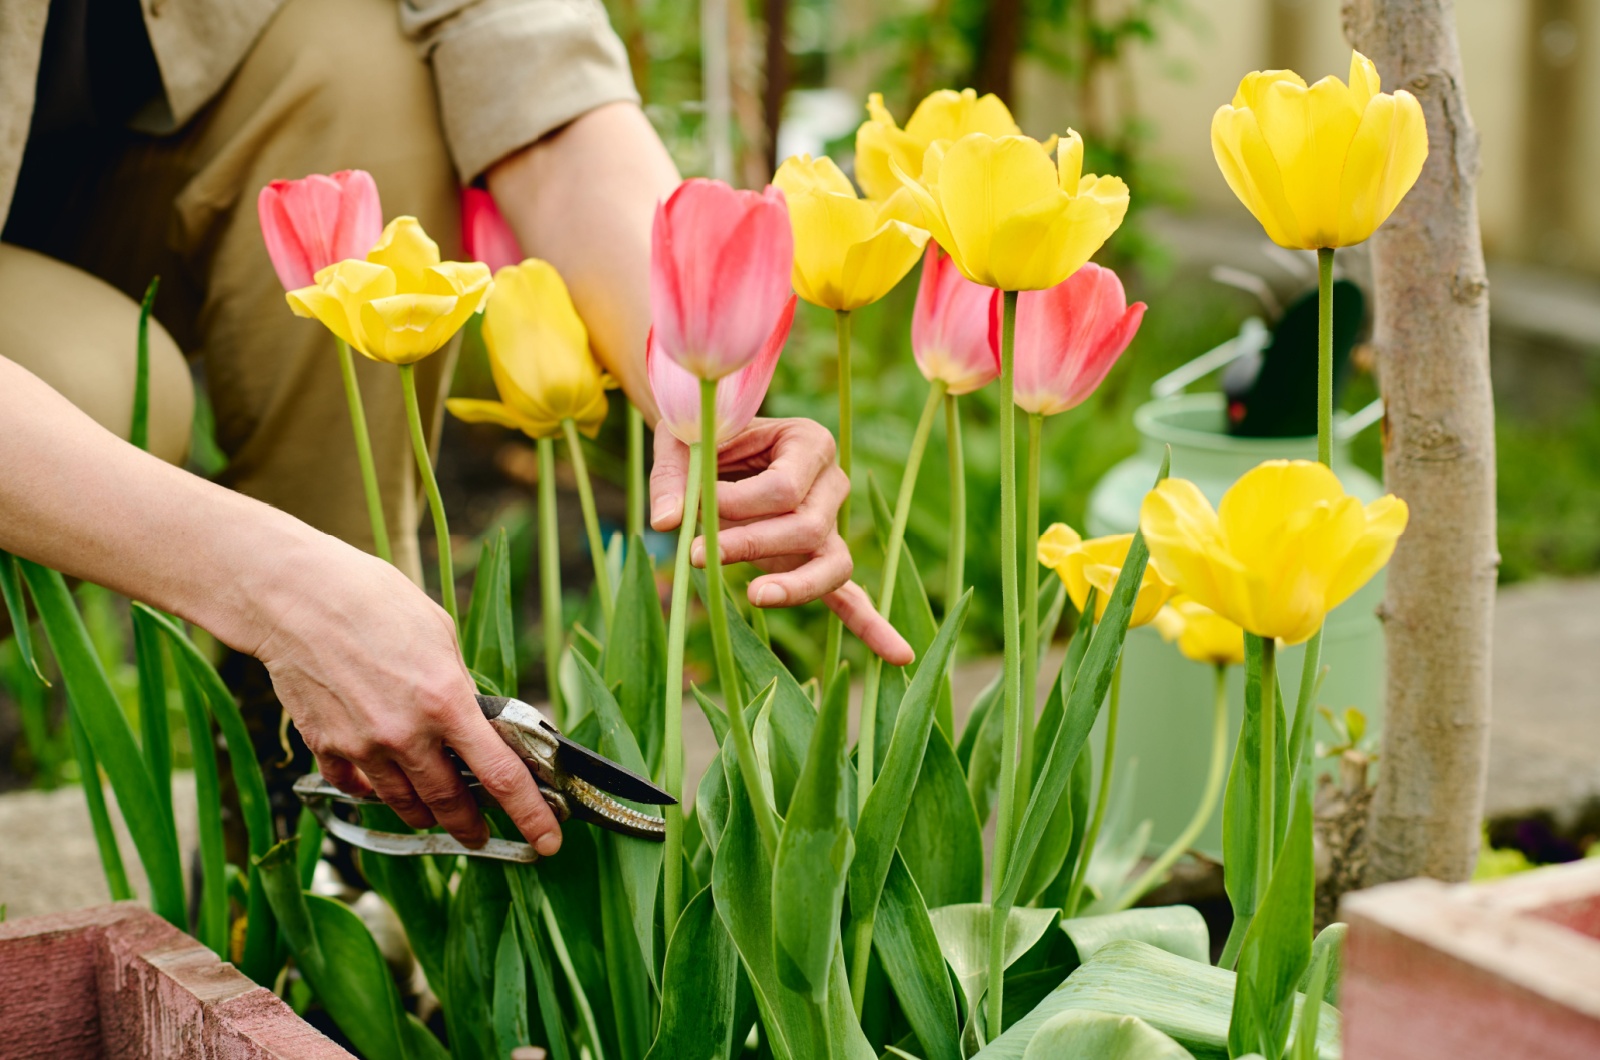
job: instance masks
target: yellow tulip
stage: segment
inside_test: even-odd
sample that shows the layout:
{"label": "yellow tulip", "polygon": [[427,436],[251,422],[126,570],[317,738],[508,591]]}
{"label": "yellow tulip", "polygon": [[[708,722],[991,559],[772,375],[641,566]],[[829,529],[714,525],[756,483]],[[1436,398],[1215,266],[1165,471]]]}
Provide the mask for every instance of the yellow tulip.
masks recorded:
{"label": "yellow tulip", "polygon": [[500,401],[452,399],[446,403],[451,413],[468,422],[490,422],[517,429],[534,438],[553,438],[562,434],[562,420],[572,419],[583,434],[594,438],[608,413],[605,390],[615,384],[601,370],[591,353],[587,331],[572,302],[566,286],[555,268],[543,260],[529,259],[499,271],[485,311],[483,335]]}
{"label": "yellow tulip", "polygon": [[288,304],[298,316],[316,318],[347,344],[372,360],[402,365],[415,363],[442,348],[484,303],[493,284],[488,267],[480,263],[442,262],[437,244],[428,237],[414,217],[400,217],[391,222],[365,260],[348,258],[317,271],[312,285],[287,292]]}
{"label": "yellow tulip", "polygon": [[880,300],[915,265],[928,238],[927,231],[906,222],[916,211],[915,203],[903,188],[881,203],[858,198],[854,187],[830,158],[801,155],[786,159],[772,181],[784,193],[793,230],[795,251],[792,282],[799,296],[816,305],[835,310],[853,310]]}
{"label": "yellow tulip", "polygon": [[1380,78],[1372,62],[1357,52],[1352,55],[1349,85],[1329,75],[1310,87],[1293,71],[1256,71],[1245,76],[1231,104],[1220,107],[1214,116],[1211,131],[1214,154],[1228,185],[1277,243],[1288,248],[1311,249],[1343,247],[1362,242],[1385,221],[1417,179],[1428,153],[1426,122],[1419,103],[1409,92],[1380,93]]}
{"label": "yellow tulip", "polygon": [[[1065,524],[1057,523],[1048,528],[1039,539],[1037,554],[1038,562],[1051,569],[1061,578],[1074,605],[1081,612],[1085,608],[1090,588],[1097,590],[1096,622],[1103,617],[1132,542],[1133,534],[1114,535],[1086,540]],[[1176,591],[1152,559],[1147,565],[1135,598],[1130,628],[1150,623]]]}
{"label": "yellow tulip", "polygon": [[1141,525],[1154,560],[1183,593],[1254,634],[1297,645],[1319,630],[1327,613],[1347,599],[1386,564],[1409,517],[1405,502],[1390,495],[1367,505],[1346,494],[1335,473],[1323,464],[1306,461],[1268,461],[1246,473],[1226,493],[1216,510],[1191,481],[1166,479],[1146,496],[1141,509]]}
{"label": "yellow tulip", "polygon": [[1056,286],[1085,264],[1122,222],[1128,206],[1128,188],[1119,177],[1082,174],[1083,142],[1076,132],[1070,131],[1057,143],[1057,161],[1052,165],[1046,145],[1025,136],[970,134],[949,145],[935,141],[924,158],[920,182],[891,158],[891,168],[921,206],[923,219],[935,239],[969,280],[1008,291],[1043,290]]}
{"label": "yellow tulip", "polygon": [[1180,596],[1174,598],[1156,617],[1154,625],[1165,641],[1176,642],[1181,653],[1193,661],[1218,665],[1238,665],[1244,662],[1243,628],[1194,600]]}
{"label": "yellow tulip", "polygon": [[970,88],[958,92],[946,88],[931,93],[917,106],[903,130],[884,105],[881,93],[871,93],[866,104],[870,116],[857,130],[856,141],[855,176],[870,198],[881,200],[889,199],[901,187],[890,166],[891,160],[912,177],[920,178],[927,148],[936,141],[952,142],[977,131],[995,137],[1021,133],[1006,105],[993,93],[980,97]]}

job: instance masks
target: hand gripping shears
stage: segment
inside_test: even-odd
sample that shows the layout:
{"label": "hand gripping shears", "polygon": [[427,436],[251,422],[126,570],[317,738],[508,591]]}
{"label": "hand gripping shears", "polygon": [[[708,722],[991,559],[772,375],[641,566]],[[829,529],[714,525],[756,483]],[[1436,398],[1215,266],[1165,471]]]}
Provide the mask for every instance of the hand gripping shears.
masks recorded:
{"label": "hand gripping shears", "polygon": [[[635,809],[617,800],[660,806],[676,805],[675,799],[643,777],[567,738],[538,708],[514,698],[477,695],[480,710],[504,741],[522,758],[537,781],[539,790],[560,821],[576,818],[633,837],[659,842],[665,837],[665,819]],[[293,790],[329,834],[361,849],[389,855],[461,855],[524,863],[536,862],[538,855],[530,844],[493,838],[480,848],[472,850],[443,832],[405,834],[375,830],[340,817],[334,811],[335,804],[354,806],[381,805],[381,799],[348,795],[314,773],[298,779]],[[497,805],[463,762],[460,771],[474,797],[483,805]]]}

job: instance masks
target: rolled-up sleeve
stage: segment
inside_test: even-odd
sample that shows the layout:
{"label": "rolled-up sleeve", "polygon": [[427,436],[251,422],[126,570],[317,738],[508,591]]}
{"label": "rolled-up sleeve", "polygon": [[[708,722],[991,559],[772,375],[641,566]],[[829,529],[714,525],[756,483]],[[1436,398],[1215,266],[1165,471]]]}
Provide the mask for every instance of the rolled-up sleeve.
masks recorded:
{"label": "rolled-up sleeve", "polygon": [[638,100],[624,47],[610,25],[600,0],[401,0],[402,25],[424,50],[434,72],[445,135],[461,180],[469,183],[496,162],[592,109],[610,102]]}

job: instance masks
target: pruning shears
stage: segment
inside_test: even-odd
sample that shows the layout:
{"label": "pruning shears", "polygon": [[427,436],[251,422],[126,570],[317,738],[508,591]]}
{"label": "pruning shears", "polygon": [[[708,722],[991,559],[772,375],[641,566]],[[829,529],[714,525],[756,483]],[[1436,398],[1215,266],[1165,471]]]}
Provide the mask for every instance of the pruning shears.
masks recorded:
{"label": "pruning shears", "polygon": [[[658,842],[665,840],[665,819],[637,810],[618,800],[657,806],[674,806],[677,800],[643,777],[567,738],[540,709],[514,698],[477,695],[480,710],[501,737],[526,763],[542,794],[560,821],[577,818],[625,835]],[[531,864],[539,857],[531,845],[492,837],[482,848],[472,850],[445,833],[404,834],[374,830],[336,815],[334,805],[381,805],[381,799],[348,795],[314,773],[298,779],[293,790],[329,834],[361,849],[392,855],[460,855]],[[463,762],[460,773],[480,804],[496,805]]]}

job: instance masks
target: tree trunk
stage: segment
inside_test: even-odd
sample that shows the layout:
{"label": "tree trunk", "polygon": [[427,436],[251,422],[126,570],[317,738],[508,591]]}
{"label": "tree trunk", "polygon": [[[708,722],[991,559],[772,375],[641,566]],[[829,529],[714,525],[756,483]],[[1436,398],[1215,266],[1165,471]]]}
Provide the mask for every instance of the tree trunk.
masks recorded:
{"label": "tree trunk", "polygon": [[790,59],[787,42],[789,0],[764,0],[765,24],[765,82],[763,92],[763,123],[765,136],[766,168],[769,173],[773,173],[781,160],[777,156],[777,140],[782,118],[783,107],[789,85],[789,69]]}
{"label": "tree trunk", "polygon": [[1377,790],[1371,815],[1368,883],[1422,875],[1454,881],[1470,876],[1478,848],[1488,750],[1492,616],[1497,570],[1494,424],[1488,353],[1488,293],[1475,200],[1480,145],[1467,106],[1452,0],[1344,0],[1344,31],[1355,47],[1375,62],[1387,89],[1406,88],[1418,98],[1426,116],[1431,152],[1415,187],[1371,241],[1376,311],[1375,342],[1387,412],[1384,435],[1386,485],[1410,505],[1411,519],[1389,566],[1386,602],[1387,702]]}
{"label": "tree trunk", "polygon": [[1013,107],[1017,101],[1013,98],[1015,62],[1021,46],[1024,14],[1022,0],[993,0],[989,5],[975,77],[975,88],[980,93],[994,93]]}

